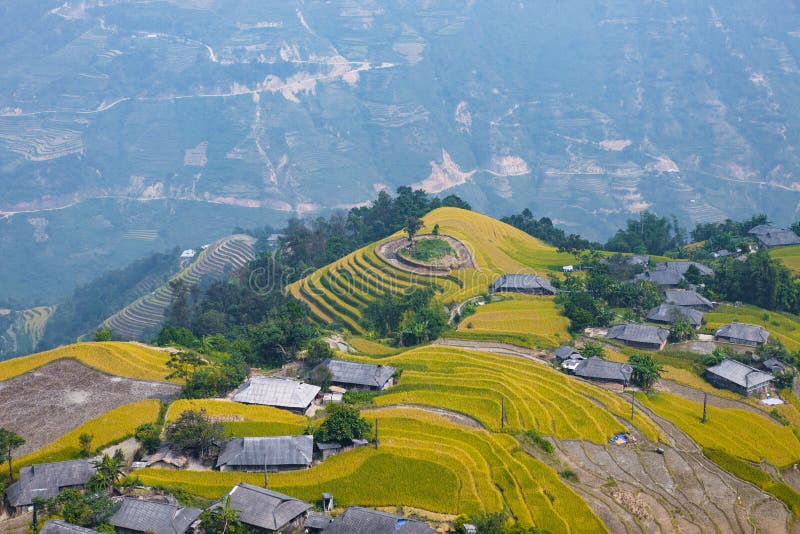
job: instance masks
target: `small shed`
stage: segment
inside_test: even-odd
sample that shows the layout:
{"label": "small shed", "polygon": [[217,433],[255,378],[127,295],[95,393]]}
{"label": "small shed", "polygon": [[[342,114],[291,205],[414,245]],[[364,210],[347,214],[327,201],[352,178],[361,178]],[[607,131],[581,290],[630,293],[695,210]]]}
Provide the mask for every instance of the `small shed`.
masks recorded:
{"label": "small shed", "polygon": [[540,295],[553,295],[558,292],[547,279],[533,274],[504,274],[496,279],[492,286],[492,291],[496,293],[503,292],[509,292]]}
{"label": "small shed", "polygon": [[193,523],[197,520],[201,512],[199,508],[182,507],[175,505],[132,498],[123,498],[121,506],[110,518],[109,522],[115,529],[118,534],[183,534],[188,532]]}
{"label": "small shed", "polygon": [[779,374],[785,372],[788,368],[787,364],[782,362],[776,358],[769,358],[762,363],[763,367],[769,372],[775,374]]}
{"label": "small shed", "polygon": [[756,369],[735,360],[725,359],[717,365],[707,368],[705,372],[706,378],[714,385],[718,387],[728,389],[747,396],[765,391],[770,387],[771,383],[774,379],[772,375]]}
{"label": "small shed", "polygon": [[721,327],[716,331],[714,336],[715,340],[729,343],[754,347],[764,345],[767,341],[769,337],[769,331],[759,326],[734,322]]}
{"label": "small shed", "polygon": [[249,404],[269,405],[289,410],[299,414],[305,414],[320,391],[320,387],[302,382],[283,378],[261,377],[253,377],[246,381],[233,396],[233,401]]}
{"label": "small shed", "polygon": [[313,436],[307,435],[297,435],[293,436],[259,437],[248,437],[234,438],[226,441],[216,461],[216,467],[221,471],[280,471],[308,468],[312,464],[314,443]]}
{"label": "small shed", "polygon": [[663,349],[669,336],[669,330],[655,326],[629,323],[611,327],[606,335],[606,339],[615,339],[629,346],[641,349],[657,351]]}

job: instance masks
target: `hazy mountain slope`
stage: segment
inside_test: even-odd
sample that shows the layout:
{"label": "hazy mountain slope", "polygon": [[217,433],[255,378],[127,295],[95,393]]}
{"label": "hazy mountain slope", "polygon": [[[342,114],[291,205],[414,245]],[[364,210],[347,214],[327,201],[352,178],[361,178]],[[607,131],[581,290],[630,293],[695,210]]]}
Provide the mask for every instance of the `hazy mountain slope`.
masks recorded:
{"label": "hazy mountain slope", "polygon": [[[793,102],[799,81],[800,15],[794,2],[787,0],[766,3],[580,1],[565,3],[464,1],[238,2],[186,1],[146,3],[48,2],[0,7],[0,16],[14,27],[0,42],[0,211],[37,210],[83,202],[81,211],[93,211],[98,198],[179,199],[236,206],[237,211],[264,208],[259,218],[276,218],[367,201],[378,188],[414,183],[430,191],[453,190],[482,210],[498,216],[526,206],[594,239],[608,236],[623,219],[646,207],[694,221],[766,211],[779,223],[795,218],[800,181],[795,181],[800,110]],[[14,215],[27,221],[4,226],[4,252],[49,260],[32,231],[48,224],[53,212]],[[129,227],[164,230],[169,206],[160,203]],[[192,215],[190,225],[210,233],[205,217]],[[172,245],[159,232],[157,249]],[[89,269],[83,259],[71,269]]]}

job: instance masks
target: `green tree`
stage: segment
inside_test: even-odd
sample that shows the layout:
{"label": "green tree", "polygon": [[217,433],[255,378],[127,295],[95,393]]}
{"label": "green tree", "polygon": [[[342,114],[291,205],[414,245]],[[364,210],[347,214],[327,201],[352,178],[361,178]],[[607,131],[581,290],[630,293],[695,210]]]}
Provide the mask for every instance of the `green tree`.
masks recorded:
{"label": "green tree", "polygon": [[230,503],[230,496],[226,496],[225,506],[206,509],[200,514],[199,518],[201,522],[200,526],[203,532],[207,534],[235,534],[247,532],[246,527],[239,521],[238,516],[239,511],[231,508]]}
{"label": "green tree", "polygon": [[198,458],[206,458],[210,456],[211,449],[224,438],[224,431],[222,425],[211,421],[204,410],[199,411],[189,410],[182,413],[177,420],[167,426],[166,433],[166,439],[174,449]]}
{"label": "green tree", "polygon": [[25,440],[13,431],[0,427],[0,461],[4,459],[8,463],[9,477],[13,482],[12,457],[13,450],[20,447],[25,444]]}
{"label": "green tree", "polygon": [[84,432],[79,435],[78,437],[80,452],[83,457],[87,457],[91,455],[91,445],[94,438],[92,434]]}
{"label": "green tree", "polygon": [[90,483],[90,487],[96,491],[104,491],[109,494],[119,478],[124,474],[122,469],[124,458],[121,454],[116,454],[112,457],[105,453],[100,460],[94,462],[96,473],[93,479]]}
{"label": "green tree", "polygon": [[146,454],[152,454],[158,449],[161,444],[159,428],[153,423],[149,422],[138,426],[135,431],[134,436],[136,440],[140,442],[142,448]]}
{"label": "green tree", "polygon": [[688,319],[684,318],[673,323],[670,328],[669,338],[671,342],[680,342],[690,340],[694,335],[694,328]]}
{"label": "green tree", "polygon": [[178,378],[186,380],[200,367],[208,365],[208,362],[198,354],[191,352],[181,351],[171,354],[169,359],[165,365],[172,370],[166,379]]}
{"label": "green tree", "polygon": [[317,430],[314,436],[315,440],[319,442],[329,442],[350,443],[354,439],[362,439],[368,436],[371,430],[371,424],[365,419],[361,417],[358,409],[350,405],[331,403],[326,409],[327,417]]}
{"label": "green tree", "polygon": [[310,367],[316,366],[326,360],[334,358],[334,353],[328,343],[320,339],[315,339],[309,343],[304,360],[305,364]]}
{"label": "green tree", "polygon": [[631,377],[632,382],[645,390],[651,390],[653,385],[659,380],[663,371],[663,367],[655,361],[652,355],[648,354],[634,354],[629,357],[629,363],[633,370]]}
{"label": "green tree", "polygon": [[102,342],[111,341],[112,337],[112,329],[97,329],[94,334],[94,342]]}
{"label": "green tree", "polygon": [[407,234],[409,240],[412,244],[414,242],[414,238],[420,229],[424,226],[424,222],[418,217],[414,216],[410,216],[405,219],[404,229]]}
{"label": "green tree", "polygon": [[604,347],[600,344],[596,342],[586,342],[583,347],[579,349],[581,355],[586,358],[596,357],[601,358],[605,358],[605,352]]}

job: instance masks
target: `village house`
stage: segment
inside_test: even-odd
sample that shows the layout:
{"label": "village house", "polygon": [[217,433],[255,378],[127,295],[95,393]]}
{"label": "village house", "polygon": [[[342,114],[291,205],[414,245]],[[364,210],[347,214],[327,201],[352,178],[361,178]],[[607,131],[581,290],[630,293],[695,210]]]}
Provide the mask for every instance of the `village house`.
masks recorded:
{"label": "village house", "polygon": [[669,330],[655,326],[630,323],[610,327],[606,336],[607,339],[617,340],[629,346],[641,349],[657,351],[663,349],[667,341],[669,334]]}
{"label": "village house", "polygon": [[759,326],[733,322],[721,327],[716,331],[714,336],[715,340],[727,342],[733,344],[750,346],[754,347],[763,345],[767,342],[769,335],[769,331]]}
{"label": "village house", "polygon": [[776,358],[768,358],[761,363],[764,369],[771,373],[775,374],[779,374],[785,372],[789,367],[788,365],[782,362]]}
{"label": "village house", "polygon": [[245,483],[240,483],[229,491],[219,502],[215,503],[213,507],[223,507],[230,497],[230,509],[238,511],[237,518],[243,523],[259,532],[279,532],[285,529],[289,531],[303,526],[308,511],[313,505],[300,500],[274,491]]}
{"label": "village house", "polygon": [[349,534],[358,533],[381,534],[435,534],[435,531],[424,522],[389,513],[356,506],[351,506],[333,520],[324,530],[324,534]]}
{"label": "village house", "polygon": [[777,227],[770,224],[755,226],[748,233],[754,236],[761,246],[767,248],[772,248],[800,244],[800,237],[793,231],[789,229]]}
{"label": "village house", "polygon": [[554,351],[555,357],[560,363],[562,368],[568,371],[574,371],[581,361],[585,359],[582,355],[573,348],[563,344]]}
{"label": "village house", "polygon": [[695,291],[694,290],[674,289],[667,289],[664,294],[665,301],[669,304],[685,307],[699,308],[705,310],[711,310],[714,306],[712,302]]}
{"label": "village house", "polygon": [[37,464],[20,468],[19,480],[7,487],[5,494],[6,504],[12,513],[22,512],[28,507],[32,506],[34,498],[49,499],[59,494],[61,490],[69,488],[83,489],[95,474],[96,470],[91,459],[81,459],[61,462]]}
{"label": "village house", "polygon": [[763,392],[767,390],[774,379],[772,375],[756,369],[735,360],[725,359],[717,365],[707,368],[705,374],[708,381],[717,387],[728,389],[746,396]]}
{"label": "village house", "polygon": [[314,443],[313,436],[309,435],[297,435],[293,436],[257,437],[248,437],[234,438],[226,441],[217,459],[216,466],[220,471],[281,471],[308,468],[312,464]]}
{"label": "village house", "polygon": [[671,304],[662,303],[648,311],[646,318],[647,321],[666,324],[672,324],[681,320],[686,319],[695,328],[702,326],[704,313],[694,309]]}
{"label": "village house", "polygon": [[100,534],[99,532],[91,529],[82,527],[60,520],[50,520],[45,523],[39,531],[40,534]]}
{"label": "village house", "polygon": [[492,286],[492,292],[496,293],[507,292],[541,295],[553,295],[558,292],[547,279],[531,274],[504,274],[496,279]]}
{"label": "village house", "polygon": [[321,388],[311,384],[283,378],[259,377],[250,378],[233,396],[233,401],[249,404],[267,405],[282,408],[303,415],[308,411]]}
{"label": "village house", "polygon": [[396,369],[390,366],[377,365],[373,364],[366,364],[330,359],[319,365],[328,369],[331,374],[331,384],[345,388],[349,388],[366,389],[376,391],[383,390],[393,385],[393,376]]}
{"label": "village house", "polygon": [[635,276],[633,282],[644,281],[651,282],[659,286],[668,287],[680,285],[685,280],[684,276],[687,270],[692,266],[696,267],[699,271],[701,275],[709,276],[713,276],[714,272],[711,268],[698,262],[688,261],[671,261],[658,263],[654,269],[646,271]]}
{"label": "village house", "polygon": [[320,459],[324,460],[334,455],[365,446],[369,444],[369,443],[366,439],[352,439],[350,444],[344,445],[337,442],[316,442],[315,445],[319,453]]}
{"label": "village house", "polygon": [[629,384],[631,375],[633,371],[631,365],[604,360],[596,357],[593,357],[580,362],[575,369],[574,374],[579,377],[594,381],[618,383],[626,386]]}
{"label": "village house", "polygon": [[114,527],[117,534],[182,534],[193,531],[192,527],[202,511],[197,508],[183,507],[176,505],[131,498],[123,498],[121,506],[109,519],[109,523]]}
{"label": "village house", "polygon": [[133,462],[132,467],[136,469],[147,467],[170,469],[183,469],[189,462],[189,457],[171,450],[168,445],[162,445],[155,453],[145,456],[139,461]]}

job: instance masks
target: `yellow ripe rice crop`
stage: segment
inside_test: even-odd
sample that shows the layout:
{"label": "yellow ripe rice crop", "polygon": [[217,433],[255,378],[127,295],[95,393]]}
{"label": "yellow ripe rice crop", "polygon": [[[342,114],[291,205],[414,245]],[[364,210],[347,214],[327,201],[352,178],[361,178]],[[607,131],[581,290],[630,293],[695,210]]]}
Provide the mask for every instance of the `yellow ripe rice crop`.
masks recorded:
{"label": "yellow ripe rice crop", "polygon": [[0,380],[6,380],[35,369],[53,361],[64,358],[73,358],[90,367],[103,373],[137,379],[164,381],[169,373],[166,363],[170,357],[168,353],[134,343],[116,342],[90,343],[78,343],[61,347],[48,351],[0,362]]}
{"label": "yellow ripe rice crop", "polygon": [[778,424],[767,417],[742,409],[726,409],[709,406],[707,423],[701,422],[703,408],[702,403],[693,402],[667,393],[658,393],[648,397],[640,396],[640,400],[659,415],[670,420],[704,447],[722,450],[732,455],[759,463],[763,459],[776,466],[783,467],[800,459],[800,442],[791,428]]}
{"label": "yellow ripe rice crop", "polygon": [[80,452],[79,436],[84,433],[93,435],[92,447],[96,448],[122,440],[133,435],[136,427],[147,422],[153,422],[157,419],[160,409],[160,402],[155,399],[148,399],[115,408],[94,419],[88,421],[55,440],[45,447],[20,458],[13,463],[17,467],[33,464],[66,460],[77,457]]}
{"label": "yellow ripe rice crop", "polygon": [[269,406],[249,405],[231,401],[213,399],[191,400],[180,399],[171,404],[166,415],[166,421],[174,421],[184,412],[190,410],[205,410],[208,416],[224,424],[227,436],[247,436],[290,435],[301,434],[307,426],[307,421],[305,417],[283,410]]}
{"label": "yellow ripe rice crop", "polygon": [[770,255],[773,259],[778,259],[795,274],[800,274],[800,245],[796,245],[794,246],[781,247],[768,250]]}
{"label": "yellow ripe rice crop", "polygon": [[396,354],[400,351],[399,350],[362,337],[353,336],[353,337],[347,340],[348,344],[354,348],[360,353],[361,353],[373,356],[386,356]]}
{"label": "yellow ripe rice crop", "polygon": [[[383,406],[398,404],[419,404],[445,408],[471,416],[492,430],[500,430],[501,399],[505,399],[506,420],[505,429],[515,431],[531,429],[565,439],[585,439],[598,443],[605,443],[609,436],[621,430],[622,425],[615,416],[627,417],[628,410],[626,401],[618,396],[590,384],[567,376],[543,364],[530,361],[525,359],[438,346],[417,348],[399,355],[379,359],[382,364],[396,366],[404,371],[396,386],[375,398],[376,404]],[[647,417],[637,417],[636,425],[654,441],[658,435],[657,429]],[[367,362],[372,360],[368,358],[348,356],[348,359]],[[601,408],[591,399],[601,402],[607,408]]]}
{"label": "yellow ripe rice crop", "polygon": [[508,334],[516,334],[523,337],[528,336],[533,344],[549,347],[554,347],[569,339],[568,328],[569,320],[561,315],[551,297],[515,295],[510,299],[477,307],[475,313],[465,318],[458,327],[458,332],[468,332],[471,338],[485,335],[487,339]]}

